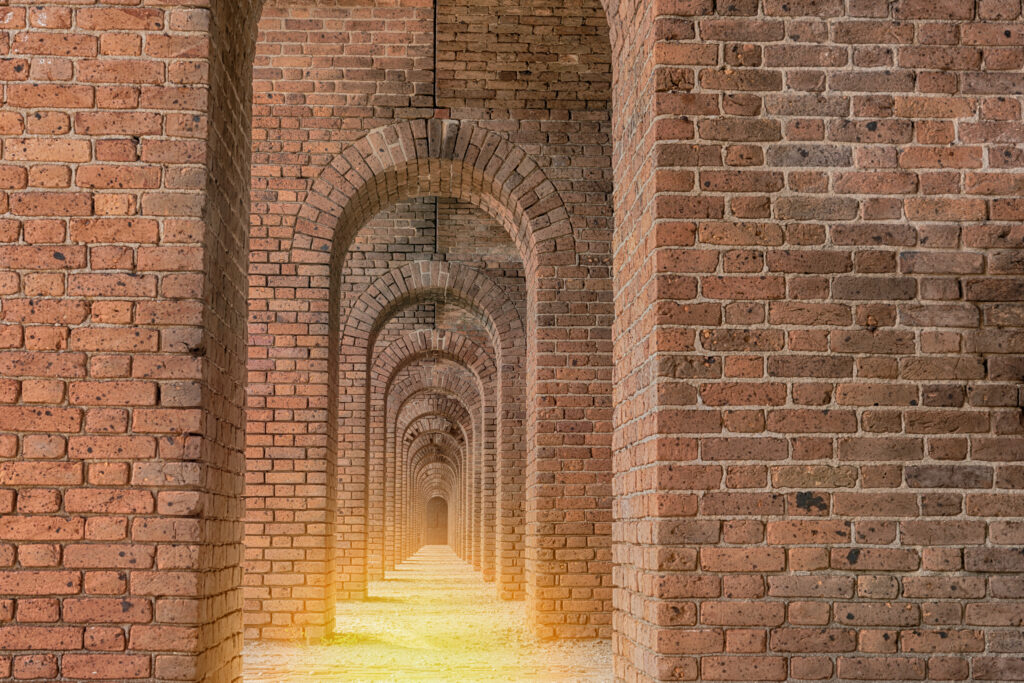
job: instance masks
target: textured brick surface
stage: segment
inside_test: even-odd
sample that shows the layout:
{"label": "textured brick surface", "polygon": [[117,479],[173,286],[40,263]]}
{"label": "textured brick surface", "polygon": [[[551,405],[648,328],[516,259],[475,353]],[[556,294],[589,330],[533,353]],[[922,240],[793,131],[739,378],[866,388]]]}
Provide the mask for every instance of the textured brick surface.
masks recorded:
{"label": "textured brick surface", "polygon": [[3,90],[0,241],[1,337],[0,536],[0,674],[20,680],[236,680],[241,671],[241,528],[244,421],[245,294],[250,68],[258,8],[243,2],[220,2],[211,7],[6,4],[0,11]]}
{"label": "textured brick surface", "polygon": [[220,0],[194,3],[6,3],[0,16],[0,679],[237,681],[242,634],[249,639],[317,639],[332,630],[335,601],[362,597],[365,587],[439,531],[507,599],[527,599],[532,627],[543,637],[613,636],[617,676],[625,680],[1021,680],[1024,517],[1021,408],[1024,35],[1020,0],[582,0],[460,1]]}
{"label": "textured brick surface", "polygon": [[1021,595],[996,591],[1002,572],[1021,573],[1019,549],[1002,531],[1020,526],[1019,485],[1013,482],[1021,434],[1018,364],[1019,315],[1020,239],[1015,195],[1021,181],[1020,2],[692,2],[620,3],[615,48],[616,297],[615,638],[617,676],[639,680],[1017,679],[1021,644],[1007,615],[1019,612]]}

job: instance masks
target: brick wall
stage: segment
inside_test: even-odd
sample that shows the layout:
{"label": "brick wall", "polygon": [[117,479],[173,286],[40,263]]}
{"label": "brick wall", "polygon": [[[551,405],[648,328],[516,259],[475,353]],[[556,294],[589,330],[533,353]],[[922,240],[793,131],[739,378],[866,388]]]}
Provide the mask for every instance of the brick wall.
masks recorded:
{"label": "brick wall", "polygon": [[0,374],[0,678],[66,680],[96,678],[231,681],[240,674],[240,541],[245,232],[247,228],[249,77],[255,8],[244,2],[219,2],[210,7],[130,7],[13,4],[0,8],[0,46],[3,84],[0,246],[2,292]]}
{"label": "brick wall", "polygon": [[1020,457],[1020,233],[1022,51],[1019,2],[768,0],[719,4],[691,1],[619,7],[616,50],[617,366],[617,674],[628,679],[1020,679]]}
{"label": "brick wall", "polygon": [[[334,599],[361,596],[366,581],[416,549],[431,496],[448,501],[452,545],[508,598],[526,597],[540,635],[584,637],[610,633],[613,538],[616,671],[623,680],[1022,680],[1021,314],[1024,51],[1020,0],[608,0],[606,20],[597,2],[275,2],[262,11],[243,2],[145,7],[14,3],[0,8],[0,609],[0,679],[237,680],[244,607],[249,638],[317,638],[331,629]],[[248,378],[242,376],[243,275],[248,221]]]}

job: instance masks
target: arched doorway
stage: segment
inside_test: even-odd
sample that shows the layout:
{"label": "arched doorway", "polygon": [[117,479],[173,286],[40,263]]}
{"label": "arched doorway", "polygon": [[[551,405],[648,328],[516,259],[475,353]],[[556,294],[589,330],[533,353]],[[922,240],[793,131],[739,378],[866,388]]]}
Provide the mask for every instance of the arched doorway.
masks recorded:
{"label": "arched doorway", "polygon": [[[534,629],[545,638],[610,636],[611,580],[611,234],[610,53],[598,0],[571,7],[527,0],[484,12],[475,2],[402,3],[387,10],[390,22],[407,21],[408,35],[364,26],[363,9],[273,0],[261,19],[254,78],[253,211],[250,259],[250,368],[246,562],[247,637],[253,640],[317,639],[333,631],[336,602],[361,599],[423,543],[426,502],[440,495],[447,505],[446,546],[476,569],[502,599],[527,599]],[[467,103],[456,44],[497,28],[500,20],[518,24],[516,58],[534,67],[517,74],[518,87]],[[409,74],[433,83],[426,108],[415,84],[383,99],[326,62],[351,59],[386,66],[397,58],[420,59],[422,46],[434,46],[433,69]],[[579,52],[552,64],[541,43],[564,44],[565,31],[579,36]],[[488,46],[480,46],[497,81],[511,73]],[[327,25],[361,30],[324,32]],[[557,107],[544,93],[557,89]]]}
{"label": "arched doorway", "polygon": [[431,498],[428,502],[426,510],[426,521],[424,541],[426,545],[448,545],[448,508],[447,501],[443,498],[438,496]]}

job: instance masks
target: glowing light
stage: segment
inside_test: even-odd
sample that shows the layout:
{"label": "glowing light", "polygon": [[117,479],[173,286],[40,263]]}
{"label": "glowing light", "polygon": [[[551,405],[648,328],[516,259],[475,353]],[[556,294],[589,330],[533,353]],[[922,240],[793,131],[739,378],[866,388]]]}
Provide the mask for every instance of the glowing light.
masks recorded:
{"label": "glowing light", "polygon": [[446,546],[426,546],[384,581],[372,583],[367,601],[339,603],[336,635],[325,645],[309,646],[257,643],[245,648],[245,681],[284,683],[346,681],[577,681],[596,682],[612,680],[609,642],[538,641],[528,632],[525,603],[499,601],[493,584],[487,584]]}

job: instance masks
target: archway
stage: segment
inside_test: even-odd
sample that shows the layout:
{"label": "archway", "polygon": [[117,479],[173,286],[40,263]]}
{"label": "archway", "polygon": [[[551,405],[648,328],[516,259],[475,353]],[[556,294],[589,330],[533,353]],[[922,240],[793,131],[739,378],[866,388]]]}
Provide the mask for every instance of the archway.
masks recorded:
{"label": "archway", "polygon": [[[531,605],[552,615],[536,622],[545,635],[601,635],[607,619],[585,614],[607,610],[606,579],[593,586],[579,577],[608,574],[609,374],[607,370],[610,287],[594,286],[608,277],[607,168],[597,87],[585,93],[585,115],[550,134],[551,144],[533,144],[525,134],[477,117],[430,112],[425,117],[323,133],[320,148],[279,138],[261,147],[270,163],[285,161],[288,148],[311,151],[290,197],[284,181],[266,180],[257,210],[258,234],[258,294],[267,293],[255,333],[265,351],[255,364],[261,374],[260,443],[251,451],[268,473],[290,468],[327,485],[320,512],[302,511],[304,520],[319,514],[326,524],[305,531],[324,537],[334,564],[319,578],[306,573],[305,583],[328,582],[342,599],[361,596],[366,582],[401,560],[407,540],[398,521],[411,486],[397,422],[403,401],[391,398],[404,387],[398,376],[417,364],[451,360],[467,368],[472,381],[458,389],[467,416],[465,449],[460,455],[459,502],[449,499],[454,545],[510,598],[531,594]],[[501,231],[513,249],[515,268],[486,259],[476,270],[499,285],[513,305],[483,306],[476,279],[463,277],[469,256],[445,256],[439,214],[456,224],[467,217]],[[471,331],[452,325],[464,338],[457,349],[439,335],[426,342],[422,336],[454,309],[478,321]],[[573,143],[553,141],[575,127],[585,134],[589,171],[563,168],[561,160]],[[288,80],[287,68],[269,52],[257,79]],[[269,123],[286,109],[269,95],[258,107]],[[407,254],[366,246],[387,236],[408,247]],[[580,62],[601,62],[603,51],[588,46]],[[516,328],[499,322],[511,310],[520,319]],[[264,38],[293,45],[298,33]],[[515,270],[522,283],[510,284],[502,271]],[[283,308],[274,298],[287,288],[290,301]],[[289,14],[275,4],[272,23]],[[315,95],[294,95],[297,108]],[[310,83],[319,78],[315,62],[308,73]],[[286,585],[269,574],[263,585]]]}
{"label": "archway", "polygon": [[425,537],[424,541],[425,545],[447,545],[449,541],[448,530],[448,508],[447,501],[442,497],[436,496],[427,501]]}
{"label": "archway", "polygon": [[[384,516],[364,517],[363,509],[386,510],[388,497],[398,500],[396,492],[379,491],[388,463],[380,412],[387,404],[373,403],[370,351],[393,314],[422,303],[452,302],[479,313],[494,350],[498,382],[495,421],[494,485],[467,483],[467,510],[493,509],[485,494],[495,491],[494,570],[502,595],[518,597],[539,589],[531,604],[555,611],[604,608],[605,601],[539,600],[539,595],[571,574],[607,571],[607,550],[593,540],[609,535],[609,501],[599,482],[607,477],[608,422],[595,420],[609,404],[593,387],[606,387],[611,374],[594,368],[593,363],[609,350],[603,334],[587,342],[586,337],[538,353],[534,340],[560,338],[567,324],[588,326],[599,318],[577,316],[566,300],[579,301],[571,286],[582,273],[567,212],[552,184],[526,154],[495,135],[455,121],[405,123],[375,131],[353,145],[320,173],[298,218],[289,259],[319,285],[296,293],[297,297],[328,303],[317,316],[328,335],[307,338],[311,348],[327,346],[326,374],[311,377],[327,400],[322,433],[324,472],[336,467],[338,520],[336,584],[350,597],[362,595],[366,575],[375,576],[388,564]],[[480,273],[459,264],[429,260],[410,262],[379,277],[353,303],[343,321],[333,314],[339,294],[338,268],[358,228],[388,204],[423,195],[448,196],[472,203],[503,224],[523,257],[526,286],[525,324],[500,289]],[[481,565],[489,570],[490,521],[477,522]],[[588,548],[572,563],[555,559],[553,548],[568,542]],[[591,513],[565,512],[555,502],[567,491],[579,491],[578,511],[593,507]],[[479,458],[479,481],[486,481],[492,458],[471,453],[471,462]],[[530,471],[535,478],[528,496],[526,487]],[[558,525],[557,518],[579,520]],[[550,381],[560,373],[567,382]],[[578,489],[586,478],[594,485]],[[579,392],[590,397],[580,405]],[[523,392],[534,396],[524,404]]]}

